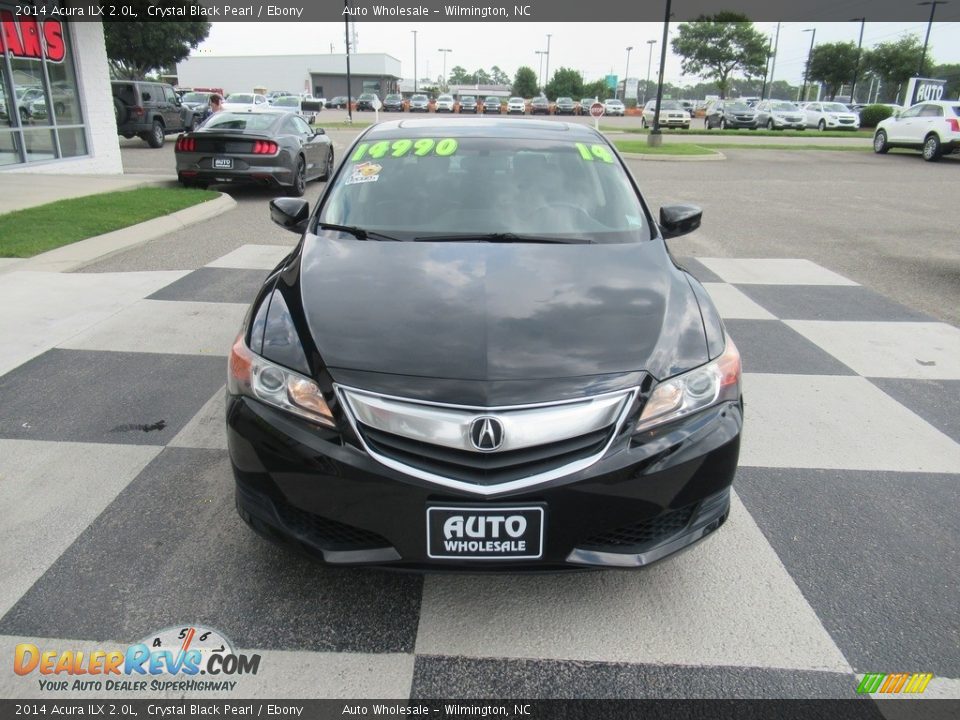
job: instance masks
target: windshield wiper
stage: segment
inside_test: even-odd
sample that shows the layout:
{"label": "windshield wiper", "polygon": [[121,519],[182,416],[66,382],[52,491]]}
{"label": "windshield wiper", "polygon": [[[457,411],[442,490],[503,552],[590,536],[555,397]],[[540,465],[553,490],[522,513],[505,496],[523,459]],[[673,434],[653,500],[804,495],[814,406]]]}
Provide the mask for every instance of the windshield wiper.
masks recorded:
{"label": "windshield wiper", "polygon": [[350,234],[360,240],[367,240],[396,241],[401,242],[399,238],[369,230],[356,226],[350,226],[321,222],[317,223],[318,228],[338,231]]}
{"label": "windshield wiper", "polygon": [[581,238],[548,237],[501,232],[502,233],[471,234],[467,233],[450,235],[424,236],[415,238],[415,241],[451,241],[474,242],[510,243],[572,244],[593,244],[592,240]]}

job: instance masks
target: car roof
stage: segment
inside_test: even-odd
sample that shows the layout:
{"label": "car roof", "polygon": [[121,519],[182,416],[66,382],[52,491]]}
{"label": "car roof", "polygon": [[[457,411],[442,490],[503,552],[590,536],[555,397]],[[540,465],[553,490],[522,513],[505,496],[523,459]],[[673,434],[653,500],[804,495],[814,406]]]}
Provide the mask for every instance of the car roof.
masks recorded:
{"label": "car roof", "polygon": [[511,119],[503,118],[459,118],[455,120],[436,118],[394,120],[371,126],[363,136],[363,140],[390,139],[401,137],[499,137],[513,139],[562,139],[566,140],[587,139],[595,142],[599,135],[589,125],[552,121]]}

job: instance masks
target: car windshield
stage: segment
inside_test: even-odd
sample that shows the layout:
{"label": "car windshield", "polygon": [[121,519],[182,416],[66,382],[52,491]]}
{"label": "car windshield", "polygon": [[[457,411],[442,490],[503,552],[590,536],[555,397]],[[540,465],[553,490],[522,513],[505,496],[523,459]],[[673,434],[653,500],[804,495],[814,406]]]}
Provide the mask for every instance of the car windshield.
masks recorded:
{"label": "car windshield", "polygon": [[183,95],[181,99],[182,102],[191,103],[204,103],[208,102],[209,97],[207,93],[191,92]]}
{"label": "car windshield", "polygon": [[425,95],[418,95],[420,94],[412,96],[411,100],[416,101],[421,101],[425,102],[429,100],[428,99]]}
{"label": "car windshield", "polygon": [[777,102],[771,104],[771,109],[775,110],[784,111],[795,111],[799,109],[792,103],[788,102]]}
{"label": "car windshield", "polygon": [[365,93],[360,95],[359,98],[361,100],[372,100],[375,96],[372,94]]}
{"label": "car windshield", "polygon": [[519,103],[524,102],[523,98],[517,97],[511,97],[509,101],[509,102],[514,103]]}
{"label": "car windshield", "polygon": [[223,112],[213,115],[204,125],[202,130],[226,130],[257,133],[265,131],[275,122],[277,115],[268,113],[240,113]]}
{"label": "car windshield", "polygon": [[236,93],[226,96],[226,102],[241,104],[253,104],[254,100],[254,94]]}
{"label": "car windshield", "polygon": [[824,103],[823,106],[824,111],[831,112],[849,112],[849,109],[843,105],[839,103]]}
{"label": "car windshield", "polygon": [[276,99],[273,104],[274,106],[283,107],[300,107],[300,99],[297,97],[290,97],[281,97]]}
{"label": "car windshield", "polygon": [[557,99],[557,103],[571,103],[573,102],[571,98],[567,97],[561,97]]}
{"label": "car windshield", "polygon": [[561,241],[565,238],[598,242],[632,242],[650,238],[643,208],[623,167],[606,144],[591,141],[512,139],[481,137],[393,137],[358,144],[337,178],[319,217],[320,222],[359,227],[405,240],[502,234],[506,233]]}
{"label": "car windshield", "polygon": [[731,103],[726,106],[726,110],[733,112],[748,112],[753,111],[751,107],[744,103]]}
{"label": "car windshield", "polygon": [[453,100],[452,96],[448,95],[442,95],[437,99],[440,101],[448,102],[452,102]]}
{"label": "car windshield", "polygon": [[610,105],[622,105],[621,101],[617,99],[609,99],[605,102]]}
{"label": "car windshield", "polygon": [[473,96],[462,96],[461,98],[461,102],[471,102],[475,101],[475,97]]}
{"label": "car windshield", "polygon": [[669,100],[661,100],[661,110],[680,110],[684,109],[679,101]]}

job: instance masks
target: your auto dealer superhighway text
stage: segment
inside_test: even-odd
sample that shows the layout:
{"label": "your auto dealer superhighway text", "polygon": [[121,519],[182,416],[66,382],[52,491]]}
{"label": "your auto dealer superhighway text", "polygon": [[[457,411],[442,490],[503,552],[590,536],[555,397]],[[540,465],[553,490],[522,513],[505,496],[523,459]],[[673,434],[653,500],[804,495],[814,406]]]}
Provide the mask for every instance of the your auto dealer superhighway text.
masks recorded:
{"label": "your auto dealer superhighway text", "polygon": [[276,17],[287,16],[300,18],[303,12],[303,7],[283,7],[271,5],[258,6],[256,10],[254,5],[243,6],[225,5],[208,6],[200,5],[189,5],[165,7],[150,5],[147,12],[150,17],[164,18],[181,17],[259,17],[263,15],[267,17]]}

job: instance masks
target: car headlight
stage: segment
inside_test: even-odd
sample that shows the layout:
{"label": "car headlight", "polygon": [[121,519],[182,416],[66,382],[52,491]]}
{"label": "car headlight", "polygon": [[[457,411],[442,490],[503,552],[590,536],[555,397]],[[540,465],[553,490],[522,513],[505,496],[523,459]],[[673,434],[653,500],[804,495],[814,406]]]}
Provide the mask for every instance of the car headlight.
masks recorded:
{"label": "car headlight", "polygon": [[231,393],[245,395],[326,427],[335,427],[336,423],[319,387],[313,380],[270,361],[256,354],[247,347],[242,332],[232,346],[228,367],[228,387]]}
{"label": "car headlight", "polygon": [[659,383],[653,390],[643,409],[634,431],[646,430],[655,426],[676,420],[722,402],[740,400],[741,363],[739,353],[733,341],[728,337],[724,351],[718,358],[704,365]]}

